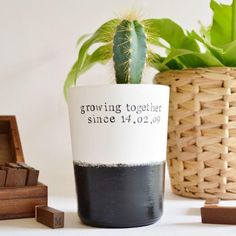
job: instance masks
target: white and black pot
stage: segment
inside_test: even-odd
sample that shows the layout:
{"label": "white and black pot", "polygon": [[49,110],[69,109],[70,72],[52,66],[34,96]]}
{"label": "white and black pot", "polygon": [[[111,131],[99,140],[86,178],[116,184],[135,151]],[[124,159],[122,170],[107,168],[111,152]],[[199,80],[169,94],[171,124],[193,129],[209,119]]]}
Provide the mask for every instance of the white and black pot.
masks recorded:
{"label": "white and black pot", "polygon": [[68,100],[74,164],[74,169],[78,202],[78,210],[81,221],[86,224],[99,227],[131,227],[147,225],[154,223],[161,217],[163,206],[164,179],[167,137],[169,90],[168,86],[147,84],[139,85],[115,85],[84,86],[71,88],[69,92]]}

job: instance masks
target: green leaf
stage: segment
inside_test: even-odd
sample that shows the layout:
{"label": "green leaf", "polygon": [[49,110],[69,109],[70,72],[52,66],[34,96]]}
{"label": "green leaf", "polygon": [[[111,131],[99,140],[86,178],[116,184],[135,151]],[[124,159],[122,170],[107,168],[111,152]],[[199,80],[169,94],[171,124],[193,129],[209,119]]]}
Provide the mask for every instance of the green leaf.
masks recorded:
{"label": "green leaf", "polygon": [[178,57],[190,54],[194,53],[193,52],[189,50],[183,49],[173,49],[168,55],[163,62],[163,65],[165,65],[172,60],[178,58]]}
{"label": "green leaf", "polygon": [[198,22],[200,26],[200,31],[199,31],[201,36],[206,40],[209,42],[210,42],[210,32],[211,26],[204,26],[201,21]]}
{"label": "green leaf", "polygon": [[236,40],[224,46],[224,54],[223,52],[224,65],[229,66],[234,66],[232,67],[236,66]]}
{"label": "green leaf", "polygon": [[79,47],[80,44],[89,36],[91,35],[89,34],[85,34],[81,36],[80,36],[76,43],[76,48]]}
{"label": "green leaf", "polygon": [[146,19],[148,20],[143,20],[142,23],[144,26],[147,37],[148,42],[154,44],[155,46],[157,38],[161,38],[170,44],[169,45],[173,48],[177,48],[188,49],[190,50],[199,52],[200,50],[198,44],[190,37],[186,35],[181,27],[170,19]]}
{"label": "green leaf", "polygon": [[190,36],[203,44],[217,59],[223,63],[224,63],[223,54],[223,50],[222,48],[218,48],[212,45],[211,44],[207,39],[207,38],[202,37],[199,35],[194,31],[193,30],[190,34]]}
{"label": "green leaf", "polygon": [[[88,53],[87,53],[91,46],[95,44],[96,43],[107,43],[112,41],[116,28],[120,21],[119,19],[113,19],[105,23],[100,27],[97,30],[92,36],[83,43],[79,51],[79,54],[77,60],[73,66],[71,70],[68,75],[64,85],[64,93],[67,98],[67,92],[70,87],[75,85],[78,78],[85,67],[84,62],[85,64],[89,57]],[[83,40],[83,35],[82,38],[81,40]]]}
{"label": "green leaf", "polygon": [[103,24],[88,40],[84,42],[80,49],[78,59],[79,60],[78,67],[81,67],[84,61],[86,54],[88,50],[93,44],[98,43],[106,43],[112,41],[115,31],[117,26],[120,21],[119,19],[113,19]]}
{"label": "green leaf", "polygon": [[185,68],[183,64],[182,64],[178,58],[174,59],[173,59],[169,61],[166,65],[167,65],[169,69],[174,70],[180,70]]}
{"label": "green leaf", "polygon": [[70,87],[75,86],[76,82],[75,78],[77,78],[84,73],[89,69],[95,64],[97,63],[101,63],[103,64],[110,60],[112,57],[112,43],[109,43],[102,46],[101,46],[92,53],[91,55],[87,54],[86,53],[85,59],[83,64],[84,65],[79,68],[78,66],[79,60],[76,61],[68,75],[66,80],[64,84],[64,92],[65,98],[67,98],[68,90]]}
{"label": "green leaf", "polygon": [[78,75],[79,74],[77,69],[78,67],[78,60],[77,60],[72,67],[64,83],[64,95],[67,100],[68,89],[73,86],[75,85],[75,81],[74,77],[75,79]]}
{"label": "green leaf", "polygon": [[211,43],[215,46],[219,46],[219,47],[225,44],[227,44],[235,40],[236,40],[236,1],[234,0],[233,1],[231,5],[222,4],[218,3],[214,0],[211,0],[211,8],[213,11],[213,21],[212,26],[210,31],[211,39]]}
{"label": "green leaf", "polygon": [[178,70],[183,69],[184,66],[180,63],[178,59],[175,59],[173,58],[166,63],[165,64],[163,63],[165,59],[165,58],[160,56],[159,54],[148,51],[147,64],[149,66],[157,70],[162,71],[171,70],[169,69]]}
{"label": "green leaf", "polygon": [[165,65],[172,60],[178,58],[184,66],[184,67],[191,68],[201,67],[205,67],[222,66],[222,63],[209,52],[201,53],[188,50],[184,49],[173,49],[164,61],[163,64],[164,65]]}
{"label": "green leaf", "polygon": [[148,66],[158,70],[161,71],[169,70],[170,69],[167,65],[163,65],[163,58],[162,58],[156,53],[154,53],[150,51],[148,51],[147,56],[147,64]]}

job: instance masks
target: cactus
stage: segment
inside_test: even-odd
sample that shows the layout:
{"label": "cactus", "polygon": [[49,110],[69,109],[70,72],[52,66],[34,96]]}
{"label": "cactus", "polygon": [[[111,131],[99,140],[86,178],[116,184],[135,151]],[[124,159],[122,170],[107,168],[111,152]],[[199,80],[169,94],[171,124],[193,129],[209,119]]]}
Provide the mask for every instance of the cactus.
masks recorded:
{"label": "cactus", "polygon": [[[121,84],[128,83],[137,84],[142,82],[142,76],[145,65],[161,71],[164,70],[177,68],[181,69],[192,62],[188,60],[194,52],[196,54],[195,61],[202,63],[209,59],[209,55],[198,55],[200,51],[196,41],[184,32],[180,26],[168,19],[147,19],[138,21],[136,16],[132,16],[132,14],[122,19],[113,19],[103,24],[87,39],[88,35],[81,37],[78,42],[81,44],[78,57],[66,79],[64,86],[64,93],[66,98],[69,88],[76,85],[77,79],[84,73],[97,63],[105,64],[113,58],[115,72],[116,82]],[[153,50],[155,46],[165,50],[170,54],[166,57],[163,57]],[[215,65],[216,61],[211,58],[210,64]],[[168,45],[162,43],[160,39],[164,40]]]}
{"label": "cactus", "polygon": [[145,65],[147,48],[146,41],[146,37],[143,26],[136,20],[131,21],[129,20],[123,20],[117,27],[114,37],[113,42],[113,57],[116,79],[116,83],[134,83],[136,84],[141,82],[143,70]]}

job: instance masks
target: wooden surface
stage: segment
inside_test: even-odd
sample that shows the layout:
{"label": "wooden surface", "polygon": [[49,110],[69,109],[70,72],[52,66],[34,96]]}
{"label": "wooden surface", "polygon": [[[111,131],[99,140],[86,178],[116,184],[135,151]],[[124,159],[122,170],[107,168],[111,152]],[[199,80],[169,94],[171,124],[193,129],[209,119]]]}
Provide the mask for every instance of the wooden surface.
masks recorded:
{"label": "wooden surface", "polygon": [[20,187],[10,188],[0,188],[0,220],[5,219],[21,218],[28,217],[34,217],[35,215],[35,206],[38,205],[47,205],[47,186],[46,186],[42,184],[39,184],[35,186]]}

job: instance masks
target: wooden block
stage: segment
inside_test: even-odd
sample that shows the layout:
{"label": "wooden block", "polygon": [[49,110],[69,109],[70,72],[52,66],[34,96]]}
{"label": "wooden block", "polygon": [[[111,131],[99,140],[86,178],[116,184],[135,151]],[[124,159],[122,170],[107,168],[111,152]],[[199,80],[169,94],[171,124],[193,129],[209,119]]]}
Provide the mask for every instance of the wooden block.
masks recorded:
{"label": "wooden block", "polygon": [[6,170],[6,179],[5,186],[8,187],[16,187],[16,181],[17,173],[17,169],[8,167],[2,167],[3,170]]}
{"label": "wooden block", "polygon": [[16,178],[15,184],[16,182],[16,187],[24,186],[26,185],[27,175],[27,170],[25,169],[17,169]]}
{"label": "wooden block", "polygon": [[6,172],[7,174],[6,170],[0,170],[0,187],[4,187],[5,186],[6,176]]}
{"label": "wooden block", "polygon": [[32,169],[28,169],[28,175],[26,185],[28,186],[32,186],[37,184],[38,182],[39,170]]}
{"label": "wooden block", "polygon": [[236,223],[236,207],[210,206],[206,206],[201,208],[201,213],[202,223],[217,224],[224,224],[235,225]]}
{"label": "wooden block", "polygon": [[48,187],[44,185],[39,183],[37,186],[33,186],[13,188],[4,188],[0,190],[0,220],[7,219],[23,218],[30,217],[35,217],[35,206],[40,205],[47,205],[48,194],[47,188]]}
{"label": "wooden block", "polygon": [[21,167],[26,169],[27,171],[27,176],[26,185],[29,186],[37,185],[38,182],[39,170],[37,170],[31,167],[24,163],[19,163],[17,164],[21,166]]}
{"label": "wooden block", "polygon": [[215,205],[219,204],[219,199],[217,198],[207,198],[205,201],[205,205],[210,205],[214,204]]}
{"label": "wooden block", "polygon": [[24,186],[26,185],[27,171],[28,170],[15,168],[7,167],[2,167],[3,170],[6,170],[6,176],[5,187],[17,187]]}
{"label": "wooden block", "polygon": [[35,213],[36,219],[37,221],[51,228],[63,228],[64,226],[64,212],[60,211],[50,207],[46,206],[36,206],[35,211],[37,212]]}

